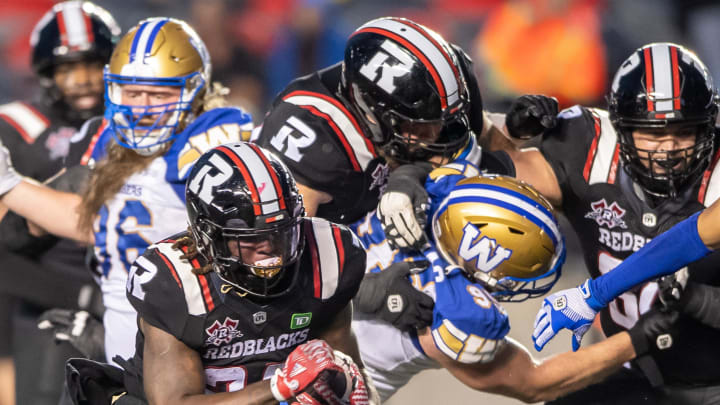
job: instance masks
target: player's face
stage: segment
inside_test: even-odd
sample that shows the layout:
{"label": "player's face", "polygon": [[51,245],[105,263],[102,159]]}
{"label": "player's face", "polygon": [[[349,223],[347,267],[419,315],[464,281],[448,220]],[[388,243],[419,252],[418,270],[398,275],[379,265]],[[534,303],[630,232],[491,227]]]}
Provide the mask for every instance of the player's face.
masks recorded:
{"label": "player's face", "polygon": [[98,61],[78,61],[59,64],[54,68],[53,75],[53,79],[56,85],[61,92],[66,102],[72,109],[80,111],[87,110],[91,110],[99,106],[102,101],[104,88],[103,83],[103,64]]}
{"label": "player's face", "polygon": [[633,131],[633,138],[638,155],[643,164],[657,174],[664,174],[667,170],[663,166],[650,164],[650,157],[660,160],[664,160],[671,162],[673,170],[681,167],[691,159],[693,153],[688,153],[695,144],[697,129],[694,127],[675,127],[677,128],[653,129],[641,129]]}
{"label": "player's face", "polygon": [[[273,245],[269,239],[257,240],[235,240],[227,240],[228,248],[232,256],[238,258],[239,261],[249,266],[256,266],[255,272],[257,275],[270,277],[276,273],[278,268],[282,265],[282,260],[275,251]],[[267,274],[258,269],[269,268]]]}
{"label": "player's face", "polygon": [[[181,87],[169,86],[161,86],[130,84],[124,84],[121,89],[121,103],[125,105],[138,107],[137,114],[143,114],[139,122],[139,126],[152,126],[159,119],[158,124],[164,124],[169,118],[169,114],[164,114],[159,117],[151,113],[159,114],[165,111],[165,105],[180,101],[181,91]],[[156,108],[145,109],[149,106],[159,106]],[[134,113],[137,110],[133,109]]]}

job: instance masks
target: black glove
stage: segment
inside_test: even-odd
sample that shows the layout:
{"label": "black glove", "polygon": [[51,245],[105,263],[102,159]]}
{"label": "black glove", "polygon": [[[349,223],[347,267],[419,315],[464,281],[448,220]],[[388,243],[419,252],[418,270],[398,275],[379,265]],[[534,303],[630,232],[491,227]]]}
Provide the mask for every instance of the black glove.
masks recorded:
{"label": "black glove", "polygon": [[369,273],[365,275],[358,292],[354,299],[355,306],[358,311],[370,314],[374,314],[381,319],[404,331],[423,328],[431,324],[433,317],[433,311],[434,301],[430,296],[414,288],[406,276],[412,272],[421,271],[430,264],[426,261],[396,262],[379,273]]}
{"label": "black glove", "polygon": [[683,297],[685,288],[688,282],[689,273],[686,267],[675,273],[662,277],[658,280],[658,284],[659,288],[658,297],[664,310],[679,309],[681,306],[681,298]]}
{"label": "black glove", "polygon": [[427,219],[426,212],[429,205],[429,197],[424,187],[425,178],[433,168],[432,164],[425,162],[415,162],[417,163],[403,165],[392,171],[388,179],[387,185],[380,200],[376,214],[381,223],[390,247],[394,249],[401,248],[412,248],[420,251],[428,241],[424,231]]}
{"label": "black glove", "polygon": [[638,322],[628,331],[630,335],[637,357],[639,357],[651,351],[669,349],[673,343],[672,335],[674,331],[673,326],[679,318],[679,311],[676,309],[666,309],[662,307],[653,307],[650,311],[640,316]]}
{"label": "black glove", "polygon": [[522,139],[529,139],[542,134],[548,129],[554,128],[557,124],[558,106],[558,101],[554,98],[541,95],[524,95],[514,100],[506,116],[506,125],[509,135],[515,138]]}
{"label": "black glove", "polygon": [[45,312],[39,317],[37,327],[42,330],[51,329],[57,343],[64,342],[68,342],[77,350],[89,359],[100,361],[105,361],[104,340],[104,328],[102,322],[95,318],[86,311],[82,310],[78,311],[74,310],[54,308]]}

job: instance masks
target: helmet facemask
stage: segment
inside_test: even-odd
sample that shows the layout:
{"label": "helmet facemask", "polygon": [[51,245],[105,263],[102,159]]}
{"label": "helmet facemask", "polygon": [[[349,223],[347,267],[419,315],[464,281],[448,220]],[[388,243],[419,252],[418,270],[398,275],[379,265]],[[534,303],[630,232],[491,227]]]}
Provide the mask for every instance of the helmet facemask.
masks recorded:
{"label": "helmet facemask", "polygon": [[[105,78],[106,86],[106,108],[105,117],[108,121],[113,134],[120,145],[136,150],[139,154],[148,155],[153,154],[162,148],[164,144],[173,140],[182,132],[187,122],[191,122],[194,118],[193,111],[194,102],[205,88],[206,83],[199,71],[185,76],[173,78],[144,78],[135,76],[115,75],[109,73],[106,68]],[[122,103],[122,93],[124,85],[139,85],[173,87],[180,89],[180,94],[178,100],[170,103],[153,105],[128,105]]]}

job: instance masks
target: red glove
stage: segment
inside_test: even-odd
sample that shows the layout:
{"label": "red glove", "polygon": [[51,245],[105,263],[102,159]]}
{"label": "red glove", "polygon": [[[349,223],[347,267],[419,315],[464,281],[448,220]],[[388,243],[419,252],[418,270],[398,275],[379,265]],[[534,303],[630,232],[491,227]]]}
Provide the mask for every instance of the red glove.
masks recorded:
{"label": "red glove", "polygon": [[[302,393],[322,376],[321,381],[325,381],[339,373],[344,374],[343,368],[335,362],[335,358],[332,348],[324,341],[316,339],[300,345],[291,352],[282,368],[277,370],[271,379],[271,390],[275,399],[281,402]],[[320,384],[321,390],[328,384]]]}
{"label": "red glove", "polygon": [[334,353],[336,363],[341,366],[345,373],[350,378],[351,383],[346,386],[347,390],[343,396],[343,399],[348,398],[350,405],[370,405],[370,395],[365,381],[357,365],[351,357],[342,352],[336,350]]}

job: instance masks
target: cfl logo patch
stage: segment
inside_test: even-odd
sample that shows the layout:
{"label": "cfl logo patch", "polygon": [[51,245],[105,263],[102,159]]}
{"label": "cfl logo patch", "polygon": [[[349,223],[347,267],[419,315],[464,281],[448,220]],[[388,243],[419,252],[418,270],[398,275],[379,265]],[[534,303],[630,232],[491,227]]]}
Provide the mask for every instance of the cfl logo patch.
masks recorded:
{"label": "cfl logo patch", "polygon": [[403,311],[404,303],[402,297],[398,294],[393,294],[387,297],[387,305],[389,312],[394,313],[398,313]]}
{"label": "cfl logo patch", "polygon": [[559,296],[552,302],[553,308],[556,310],[561,310],[567,307],[567,300],[565,296]]}
{"label": "cfl logo patch", "polygon": [[658,348],[658,349],[663,350],[669,349],[673,344],[673,340],[671,335],[666,333],[666,334],[659,335],[656,340],[656,344]]}

